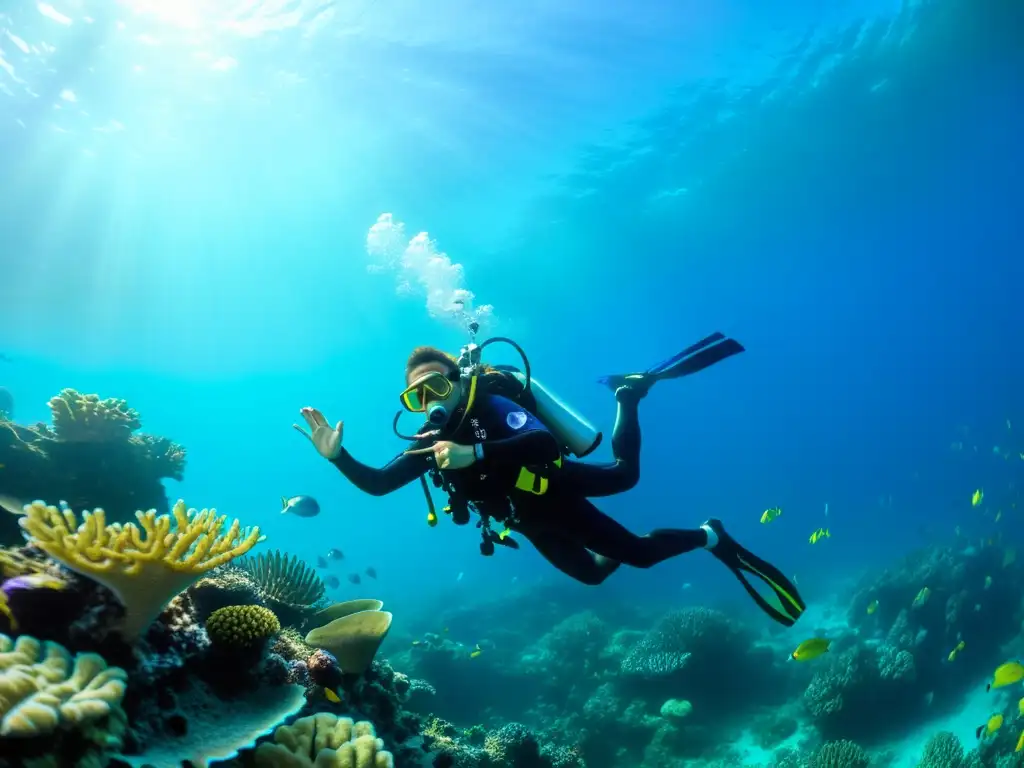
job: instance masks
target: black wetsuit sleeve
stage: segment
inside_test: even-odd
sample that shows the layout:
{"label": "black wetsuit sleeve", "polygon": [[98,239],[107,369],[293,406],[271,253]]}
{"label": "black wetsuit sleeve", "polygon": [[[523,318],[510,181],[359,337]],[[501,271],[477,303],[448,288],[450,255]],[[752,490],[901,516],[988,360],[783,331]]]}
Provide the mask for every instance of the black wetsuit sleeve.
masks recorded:
{"label": "black wetsuit sleeve", "polygon": [[363,492],[376,496],[386,495],[406,485],[426,473],[432,467],[432,456],[401,454],[381,468],[370,467],[358,461],[342,447],[340,455],[331,461],[350,482]]}
{"label": "black wetsuit sleeve", "polygon": [[498,465],[528,466],[555,462],[561,455],[557,441],[549,431],[537,429],[521,433],[505,439],[486,441],[483,445],[484,460]]}

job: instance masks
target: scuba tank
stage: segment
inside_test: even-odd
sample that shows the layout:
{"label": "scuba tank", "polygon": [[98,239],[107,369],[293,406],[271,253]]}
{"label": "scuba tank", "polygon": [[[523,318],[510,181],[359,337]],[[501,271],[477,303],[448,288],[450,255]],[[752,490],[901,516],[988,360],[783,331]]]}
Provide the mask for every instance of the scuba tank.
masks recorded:
{"label": "scuba tank", "polygon": [[551,432],[565,451],[579,458],[583,458],[593,452],[601,443],[603,436],[591,423],[549,389],[543,386],[535,377],[528,380],[522,372],[511,366],[497,365],[494,369],[511,374],[524,387],[524,391],[531,395],[535,404],[535,415]]}

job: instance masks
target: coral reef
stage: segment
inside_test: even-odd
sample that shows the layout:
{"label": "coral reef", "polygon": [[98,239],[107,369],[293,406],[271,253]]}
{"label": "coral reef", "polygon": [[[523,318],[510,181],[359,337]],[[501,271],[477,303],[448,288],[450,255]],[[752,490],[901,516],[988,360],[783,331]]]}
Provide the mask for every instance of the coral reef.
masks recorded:
{"label": "coral reef", "polygon": [[[141,425],[139,414],[122,400],[102,399],[95,395],[83,395],[71,389],[66,389],[49,401],[53,425],[24,426],[0,417],[0,467],[5,495],[24,500],[47,497],[64,499],[74,508],[105,508],[113,521],[129,521],[135,510],[152,508],[161,514],[168,512],[169,505],[161,479],[182,480],[185,464],[185,450],[168,439],[135,432]],[[0,515],[0,543],[15,543],[20,539],[14,519]]]}
{"label": "coral reef", "polygon": [[939,732],[931,737],[925,745],[921,759],[918,764],[918,768],[969,768],[980,767],[980,763],[975,753],[966,754],[964,749],[958,738],[951,732]]}
{"label": "coral reef", "polygon": [[867,768],[870,760],[867,754],[859,745],[847,740],[841,740],[824,743],[813,755],[808,764],[808,768]]}
{"label": "coral reef", "polygon": [[[68,647],[24,636],[0,638],[0,764],[15,766],[76,765],[203,766],[245,755],[245,766],[254,764],[256,747],[284,722],[301,714],[336,717],[323,688],[325,670],[334,674],[337,694],[347,711],[381,723],[376,735],[357,733],[350,746],[336,745],[336,765],[348,765],[349,758],[371,766],[392,764],[381,738],[390,740],[397,755],[416,756],[417,749],[402,745],[419,733],[420,719],[403,708],[405,700],[430,688],[372,659],[391,622],[391,614],[378,611],[369,623],[350,608],[381,608],[381,601],[366,600],[320,615],[335,625],[326,635],[361,674],[345,674],[329,652],[308,646],[295,626],[283,628],[271,608],[253,602],[203,609],[241,595],[258,601],[262,595],[247,573],[229,564],[261,540],[258,529],[249,530],[210,511],[187,510],[180,501],[169,516],[139,512],[136,524],[107,524],[101,509],[78,518],[69,509],[30,504],[20,521],[31,542],[20,550],[0,550],[0,594],[9,595],[19,629],[36,628]],[[314,617],[311,605],[297,622],[299,626]],[[59,735],[54,739],[39,739],[43,732]]]}
{"label": "coral reef", "polygon": [[115,667],[108,667],[103,658],[95,654],[80,654],[73,656],[62,646],[23,635],[14,640],[0,633],[0,765],[31,764],[49,760],[53,765],[102,764],[103,755],[120,748],[126,728],[126,718],[119,705],[125,693],[126,671]]}
{"label": "coral reef", "polygon": [[[983,542],[979,546],[926,548],[912,553],[897,564],[879,573],[866,573],[854,589],[847,614],[851,632],[833,644],[833,652],[816,665],[804,693],[805,705],[825,739],[853,739],[865,744],[884,738],[911,720],[926,718],[930,708],[954,703],[966,688],[990,673],[991,659],[1001,657],[1001,648],[1018,633],[1023,615],[1018,586],[1024,573],[1003,547]],[[949,656],[961,639],[971,648],[951,663]]]}
{"label": "coral reef", "polygon": [[305,636],[305,641],[308,645],[329,651],[338,661],[340,668],[347,674],[361,674],[368,669],[390,628],[393,616],[390,612],[374,610],[363,610],[343,616],[323,626],[312,630]]}
{"label": "coral reef", "polygon": [[436,753],[434,765],[448,765],[462,768],[585,768],[585,763],[577,750],[543,741],[538,735],[520,723],[507,723],[491,732],[479,726],[461,731],[452,724],[434,717],[423,728],[424,747]]}
{"label": "coral reef", "polygon": [[294,556],[275,550],[268,553],[261,553],[254,557],[242,558],[235,564],[247,574],[256,591],[258,600],[271,608],[286,623],[290,625],[303,621],[318,605],[325,594],[325,585],[313,569]]}
{"label": "coral reef", "polygon": [[280,621],[271,610],[260,606],[247,605],[245,606],[228,606],[217,610],[207,619],[205,626],[211,641],[214,645],[224,648],[250,648],[259,646],[281,630]]}
{"label": "coral reef", "polygon": [[394,768],[393,755],[384,749],[383,742],[377,738],[373,725],[367,721],[357,722],[326,713],[300,718],[290,725],[279,726],[274,733],[274,742],[261,744],[254,750],[254,765],[259,768]]}
{"label": "coral reef", "polygon": [[50,642],[43,643],[27,635],[21,635],[16,641],[0,633],[0,737],[33,737],[53,732],[62,722],[80,726],[105,718],[121,701],[125,692],[126,672],[120,668],[107,666],[103,658],[95,654],[80,654],[73,657],[63,646]]}
{"label": "coral reef", "polygon": [[146,629],[172,599],[207,572],[248,551],[260,541],[259,528],[243,529],[237,519],[225,530],[226,516],[217,516],[215,510],[187,510],[183,501],[178,500],[170,515],[157,515],[155,510],[136,513],[138,524],[107,524],[104,511],[85,512],[80,526],[74,513],[68,508],[58,509],[38,501],[28,506],[19,522],[33,544],[64,566],[101,584],[115,594],[126,611],[120,630],[130,640]]}

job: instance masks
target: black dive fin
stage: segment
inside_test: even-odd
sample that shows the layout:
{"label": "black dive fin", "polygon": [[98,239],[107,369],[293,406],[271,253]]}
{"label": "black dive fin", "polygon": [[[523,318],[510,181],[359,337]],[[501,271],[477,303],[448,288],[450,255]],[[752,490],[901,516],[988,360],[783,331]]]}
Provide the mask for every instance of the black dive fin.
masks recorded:
{"label": "black dive fin", "polygon": [[[719,537],[719,542],[712,550],[712,554],[730,569],[757,605],[772,619],[786,626],[793,626],[806,609],[806,604],[795,585],[774,566],[738,544],[724,529],[719,521],[708,521]],[[778,601],[779,606],[771,605],[751,584],[743,573],[748,573],[760,579],[775,595]]]}
{"label": "black dive fin", "polygon": [[743,346],[734,340],[716,332],[642,373],[613,375],[602,377],[597,381],[614,391],[628,384],[643,386],[645,390],[658,381],[682,377],[696,373],[726,358],[745,351]]}

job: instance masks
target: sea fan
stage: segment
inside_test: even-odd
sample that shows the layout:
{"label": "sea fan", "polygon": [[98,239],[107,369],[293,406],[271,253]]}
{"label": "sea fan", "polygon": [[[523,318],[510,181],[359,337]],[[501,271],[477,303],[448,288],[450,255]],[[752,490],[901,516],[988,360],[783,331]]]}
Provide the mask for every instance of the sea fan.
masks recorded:
{"label": "sea fan", "polygon": [[300,610],[312,608],[324,597],[325,585],[312,568],[295,556],[275,550],[268,553],[262,553],[254,557],[242,558],[237,565],[248,573],[260,592],[264,600],[281,604]]}

